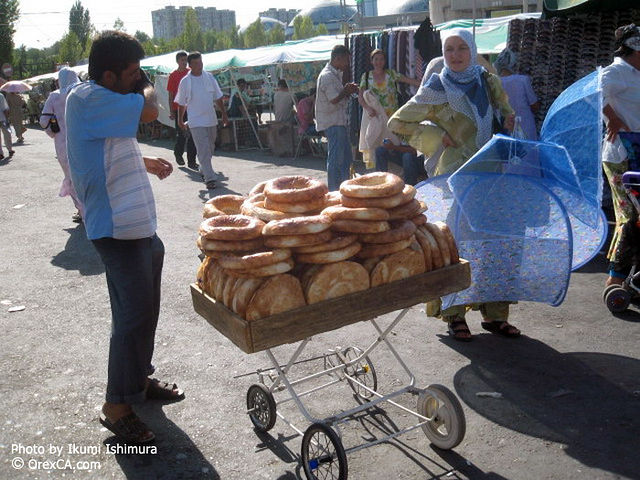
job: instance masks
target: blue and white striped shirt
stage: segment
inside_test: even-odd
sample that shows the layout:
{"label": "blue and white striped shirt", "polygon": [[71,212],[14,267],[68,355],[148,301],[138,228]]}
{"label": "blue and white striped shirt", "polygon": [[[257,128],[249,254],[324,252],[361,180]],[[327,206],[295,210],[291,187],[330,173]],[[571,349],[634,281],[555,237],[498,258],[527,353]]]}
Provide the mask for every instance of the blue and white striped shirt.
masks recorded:
{"label": "blue and white striped shirt", "polygon": [[144,102],[143,96],[136,94],[119,94],[89,81],[76,87],[68,95],[65,114],[67,127],[67,148],[72,181],[85,210],[84,220],[89,240],[107,237],[126,240],[145,238],[153,235],[157,227],[155,204],[148,175],[136,138],[137,129]]}

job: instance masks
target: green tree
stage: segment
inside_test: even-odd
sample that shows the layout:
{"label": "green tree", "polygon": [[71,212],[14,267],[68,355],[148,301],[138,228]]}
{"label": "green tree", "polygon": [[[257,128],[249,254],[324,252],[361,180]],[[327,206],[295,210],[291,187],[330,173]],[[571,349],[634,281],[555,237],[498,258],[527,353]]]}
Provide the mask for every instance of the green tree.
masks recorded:
{"label": "green tree", "polygon": [[69,12],[69,31],[74,33],[78,39],[80,44],[84,47],[91,34],[93,27],[91,24],[89,11],[82,6],[80,0],[77,0],[71,8]]}
{"label": "green tree", "polygon": [[283,25],[275,25],[268,33],[268,44],[281,44],[285,42],[285,31]]}
{"label": "green tree", "polygon": [[74,32],[71,31],[65,34],[60,42],[60,48],[58,56],[58,63],[68,63],[73,66],[79,60],[83,57],[84,49],[80,44],[78,39]]}
{"label": "green tree", "polygon": [[126,32],[126,30],[124,26],[124,22],[118,17],[115,21],[113,27],[113,29],[118,31],[125,32]]}
{"label": "green tree", "polygon": [[180,37],[179,35],[181,47],[189,51],[202,51],[204,47],[204,42],[201,28],[197,18],[196,11],[192,8],[188,8],[185,13],[184,22],[184,29]]}
{"label": "green tree", "polygon": [[314,26],[310,16],[296,16],[293,22],[294,32],[292,38],[294,40],[299,40],[303,39],[310,38],[316,35]]}
{"label": "green tree", "polygon": [[151,39],[148,34],[142,31],[138,30],[137,30],[134,35],[135,38],[142,44],[143,44],[151,40]]}
{"label": "green tree", "polygon": [[243,34],[244,38],[244,46],[247,48],[253,48],[266,45],[267,43],[267,35],[265,31],[264,26],[259,18],[249,25]]}
{"label": "green tree", "polygon": [[0,64],[6,63],[12,63],[13,51],[13,35],[15,32],[15,24],[19,17],[19,4],[18,0],[0,0]]}
{"label": "green tree", "polygon": [[322,24],[318,24],[315,29],[315,34],[316,36],[321,35],[328,35],[328,30],[325,24],[323,22]]}

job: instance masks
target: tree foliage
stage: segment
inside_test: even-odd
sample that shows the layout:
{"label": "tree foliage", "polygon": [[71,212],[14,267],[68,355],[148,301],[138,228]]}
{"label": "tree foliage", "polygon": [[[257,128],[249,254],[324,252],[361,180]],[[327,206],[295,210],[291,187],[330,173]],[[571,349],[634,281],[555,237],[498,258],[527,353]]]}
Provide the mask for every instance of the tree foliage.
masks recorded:
{"label": "tree foliage", "polygon": [[62,38],[58,55],[58,63],[67,63],[72,66],[76,64],[77,61],[83,58],[84,46],[81,46],[79,40],[74,32],[70,31]]}
{"label": "tree foliage", "polygon": [[285,31],[283,26],[279,25],[275,25],[268,33],[268,44],[281,44],[285,42]]}
{"label": "tree foliage", "polygon": [[188,8],[185,13],[184,24],[184,29],[181,35],[179,36],[181,45],[182,46],[178,48],[182,48],[188,51],[202,51],[204,48],[204,43],[202,31],[195,11],[193,8]]}
{"label": "tree foliage", "polygon": [[301,16],[299,15],[294,18],[293,22],[294,32],[292,38],[294,40],[298,40],[310,38],[319,35],[325,35],[329,33],[325,24],[321,24],[314,26],[310,16]]}
{"label": "tree foliage", "polygon": [[125,32],[126,32],[126,29],[124,25],[124,22],[118,17],[115,21],[113,27],[113,29],[118,31]]}
{"label": "tree foliage", "polygon": [[243,35],[244,39],[244,46],[247,48],[253,48],[266,45],[267,43],[267,34],[264,27],[259,17],[258,19],[249,25],[246,29]]}
{"label": "tree foliage", "polygon": [[84,47],[91,34],[93,27],[91,24],[89,10],[84,8],[79,0],[77,0],[71,8],[69,12],[69,31],[74,33],[78,39],[80,44]]}
{"label": "tree foliage", "polygon": [[144,45],[147,42],[151,40],[151,39],[148,34],[142,31],[138,30],[137,30],[134,35],[134,36],[140,43]]}
{"label": "tree foliage", "polygon": [[0,64],[6,63],[12,63],[13,57],[13,35],[15,32],[15,24],[19,17],[19,4],[18,0],[0,0]]}

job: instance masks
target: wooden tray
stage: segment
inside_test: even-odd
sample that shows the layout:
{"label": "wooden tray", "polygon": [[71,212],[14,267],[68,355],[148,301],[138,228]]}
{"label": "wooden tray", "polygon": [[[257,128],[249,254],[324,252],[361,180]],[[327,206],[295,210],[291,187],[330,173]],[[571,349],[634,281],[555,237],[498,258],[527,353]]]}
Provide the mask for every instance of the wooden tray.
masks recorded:
{"label": "wooden tray", "polygon": [[332,330],[361,321],[369,320],[377,316],[441,297],[445,295],[466,289],[471,284],[470,267],[468,261],[462,259],[460,263],[359,292],[324,301],[253,321],[245,320],[206,294],[195,284],[191,284],[192,299],[195,311],[204,318],[221,333],[228,338],[245,353],[254,353],[273,347],[302,340],[310,336]]}

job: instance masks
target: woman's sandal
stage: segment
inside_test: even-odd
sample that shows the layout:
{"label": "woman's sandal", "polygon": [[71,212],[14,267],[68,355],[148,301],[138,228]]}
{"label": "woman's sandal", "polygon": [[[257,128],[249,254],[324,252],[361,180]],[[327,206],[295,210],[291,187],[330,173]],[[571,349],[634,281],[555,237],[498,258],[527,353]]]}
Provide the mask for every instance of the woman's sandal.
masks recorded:
{"label": "woman's sandal", "polygon": [[472,339],[471,333],[465,319],[460,319],[448,323],[448,332],[455,340],[463,342],[470,342]]}
{"label": "woman's sandal", "polygon": [[179,389],[175,383],[172,384],[160,381],[156,379],[150,378],[147,385],[146,392],[146,399],[149,400],[178,401],[184,399],[185,397],[183,390]]}
{"label": "woman's sandal", "polygon": [[144,424],[136,414],[132,412],[112,423],[103,412],[100,414],[99,420],[102,425],[113,433],[120,439],[127,443],[134,444],[143,444],[151,442],[155,439],[154,433]]}
{"label": "woman's sandal", "polygon": [[506,321],[492,321],[490,322],[481,322],[482,328],[492,333],[500,335],[509,338],[516,338],[521,336],[521,331],[517,328]]}

